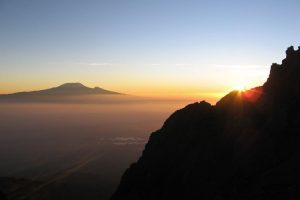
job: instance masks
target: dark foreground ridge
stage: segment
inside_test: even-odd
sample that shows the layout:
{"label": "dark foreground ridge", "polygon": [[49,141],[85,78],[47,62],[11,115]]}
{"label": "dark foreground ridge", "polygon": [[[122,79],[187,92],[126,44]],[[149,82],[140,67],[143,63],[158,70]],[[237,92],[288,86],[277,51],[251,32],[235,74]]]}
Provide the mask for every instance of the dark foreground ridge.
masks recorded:
{"label": "dark foreground ridge", "polygon": [[300,199],[300,51],[290,46],[286,52],[287,56],[280,64],[272,64],[269,77],[264,85],[244,92],[233,91],[224,97],[214,106],[203,101],[189,105],[182,109],[177,111],[168,118],[161,129],[152,134],[139,160],[130,166],[123,176],[120,185],[110,200],[161,200],[224,199]]}

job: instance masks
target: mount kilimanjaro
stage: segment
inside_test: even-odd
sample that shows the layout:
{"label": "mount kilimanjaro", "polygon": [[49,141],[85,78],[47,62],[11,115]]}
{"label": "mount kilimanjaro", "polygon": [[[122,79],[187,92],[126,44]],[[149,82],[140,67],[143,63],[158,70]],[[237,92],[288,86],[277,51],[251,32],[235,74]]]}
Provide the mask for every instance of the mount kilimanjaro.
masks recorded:
{"label": "mount kilimanjaro", "polygon": [[29,102],[58,101],[63,101],[78,100],[78,97],[98,96],[105,95],[123,95],[120,93],[116,92],[107,90],[97,87],[92,88],[84,86],[83,84],[79,83],[66,83],[57,87],[53,87],[53,88],[35,91],[25,92],[21,92],[10,94],[0,94],[0,102]]}
{"label": "mount kilimanjaro", "polygon": [[140,159],[129,167],[124,174],[120,183],[111,200],[189,200],[197,199],[218,200],[235,199],[239,200],[286,199],[300,199],[300,49],[296,50],[290,46],[286,52],[286,57],[281,64],[272,64],[269,77],[264,85],[244,92],[233,91],[224,97],[214,106],[204,101],[197,103],[191,104],[173,114],[166,120],[161,129],[152,133]]}

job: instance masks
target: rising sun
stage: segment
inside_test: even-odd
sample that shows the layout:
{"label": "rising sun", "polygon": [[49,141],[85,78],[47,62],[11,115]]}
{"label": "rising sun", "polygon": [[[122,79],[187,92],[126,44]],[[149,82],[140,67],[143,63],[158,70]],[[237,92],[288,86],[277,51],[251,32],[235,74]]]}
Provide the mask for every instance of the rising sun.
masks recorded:
{"label": "rising sun", "polygon": [[246,90],[245,85],[243,84],[238,84],[235,86],[235,90],[240,91],[238,92],[242,92]]}

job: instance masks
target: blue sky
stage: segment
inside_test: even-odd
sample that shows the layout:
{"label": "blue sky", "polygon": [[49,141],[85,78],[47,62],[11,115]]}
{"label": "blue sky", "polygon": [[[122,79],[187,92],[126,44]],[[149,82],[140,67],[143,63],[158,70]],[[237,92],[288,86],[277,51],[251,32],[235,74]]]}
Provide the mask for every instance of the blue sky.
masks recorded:
{"label": "blue sky", "polygon": [[268,73],[271,62],[281,62],[286,48],[291,45],[299,46],[300,20],[299,15],[300,1],[292,0],[263,1],[227,0],[194,1],[190,0],[106,0],[0,0],[0,86],[0,92],[4,92],[35,89],[52,86],[66,82],[81,82],[90,86],[96,85],[123,92],[146,95],[173,94],[195,94],[220,93],[229,91],[234,85],[244,81],[248,88],[262,83]]}

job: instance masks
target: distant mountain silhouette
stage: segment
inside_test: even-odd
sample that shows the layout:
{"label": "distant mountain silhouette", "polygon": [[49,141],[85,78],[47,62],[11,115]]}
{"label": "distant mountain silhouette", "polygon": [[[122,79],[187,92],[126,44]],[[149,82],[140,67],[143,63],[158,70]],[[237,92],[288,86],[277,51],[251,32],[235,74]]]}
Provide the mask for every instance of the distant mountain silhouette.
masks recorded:
{"label": "distant mountain silhouette", "polygon": [[233,91],[224,97],[214,106],[204,101],[197,103],[191,104],[182,109],[177,111],[168,118],[160,130],[152,133],[143,153],[139,160],[130,166],[123,176],[119,186],[111,199],[116,200],[173,200],[214,199],[218,200],[233,199],[254,200],[268,199],[272,200],[283,199],[300,199],[300,49],[296,50],[290,46],[286,52],[286,57],[281,64],[272,64],[269,77],[264,85],[244,92]]}
{"label": "distant mountain silhouette", "polygon": [[35,101],[54,100],[58,98],[63,99],[61,98],[68,97],[73,97],[87,95],[123,95],[120,93],[116,92],[107,90],[97,87],[91,88],[87,87],[80,83],[66,83],[64,84],[53,88],[36,91],[25,92],[21,92],[10,94],[0,94],[0,102],[3,101],[9,101],[7,102],[14,101],[22,102],[25,101]]}
{"label": "distant mountain silhouette", "polygon": [[91,88],[87,87],[80,83],[66,83],[62,85],[60,85],[60,86],[48,89],[36,91],[26,92],[19,92],[17,93],[0,95],[0,97],[5,96],[12,96],[31,95],[78,95],[97,94],[121,94],[119,93],[107,90],[97,87]]}

